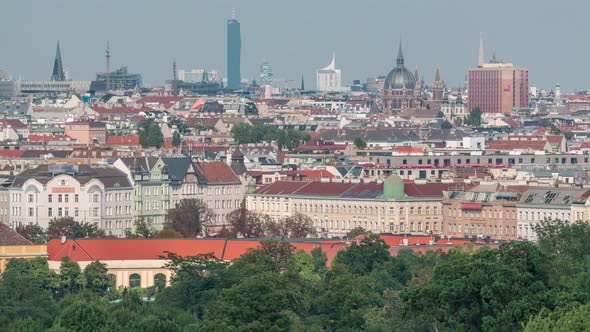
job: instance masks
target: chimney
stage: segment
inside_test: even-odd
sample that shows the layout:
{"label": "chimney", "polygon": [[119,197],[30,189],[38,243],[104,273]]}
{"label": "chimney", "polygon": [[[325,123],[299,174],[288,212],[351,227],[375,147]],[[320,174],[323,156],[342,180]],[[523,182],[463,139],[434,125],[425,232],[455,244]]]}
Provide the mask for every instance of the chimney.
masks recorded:
{"label": "chimney", "polygon": [[67,239],[65,235],[62,235],[61,238],[61,244],[63,245],[66,241]]}

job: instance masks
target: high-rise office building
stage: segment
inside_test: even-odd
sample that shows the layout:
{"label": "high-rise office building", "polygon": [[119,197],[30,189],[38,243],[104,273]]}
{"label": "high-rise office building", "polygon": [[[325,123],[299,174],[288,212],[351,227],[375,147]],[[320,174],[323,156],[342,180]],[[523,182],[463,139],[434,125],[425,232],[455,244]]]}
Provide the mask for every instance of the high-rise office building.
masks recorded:
{"label": "high-rise office building", "polygon": [[229,89],[236,90],[240,88],[241,76],[240,68],[241,56],[241,42],[240,23],[233,17],[227,21],[227,76],[228,74],[227,86]]}
{"label": "high-rise office building", "polygon": [[487,63],[484,61],[482,37],[480,35],[479,64],[476,68],[469,68],[468,73],[468,102],[470,111],[478,107],[482,113],[507,113],[511,112],[513,108],[524,108],[528,107],[528,68],[516,68],[510,63],[505,63],[497,60],[494,55],[491,61]]}

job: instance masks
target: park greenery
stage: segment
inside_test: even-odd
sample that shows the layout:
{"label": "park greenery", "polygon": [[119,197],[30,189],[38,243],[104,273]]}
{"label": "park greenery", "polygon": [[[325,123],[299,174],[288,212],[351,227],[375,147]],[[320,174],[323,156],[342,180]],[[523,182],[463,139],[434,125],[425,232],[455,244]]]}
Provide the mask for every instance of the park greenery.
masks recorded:
{"label": "park greenery", "polygon": [[539,240],[537,244],[526,242],[508,242],[493,248],[453,248],[448,253],[438,252],[417,253],[404,248],[393,257],[384,241],[368,234],[336,254],[330,264],[326,252],[316,247],[310,254],[296,250],[288,242],[266,241],[230,263],[219,260],[210,254],[184,257],[168,252],[167,267],[174,273],[168,287],[116,289],[103,263],[95,262],[83,269],[65,257],[58,273],[49,270],[46,260],[39,258],[31,260],[11,259],[0,281],[0,327],[7,331],[590,331],[590,226],[585,223],[569,224],[548,220],[538,227]]}
{"label": "park greenery", "polygon": [[140,143],[143,148],[154,147],[158,149],[162,147],[164,143],[164,139],[163,134],[159,125],[152,119],[143,119],[138,124],[138,132]]}
{"label": "park greenery", "polygon": [[276,141],[280,148],[284,147],[289,150],[290,150],[310,140],[310,135],[307,133],[302,131],[289,129],[278,129],[277,127],[260,124],[251,125],[247,123],[238,123],[232,127],[231,134],[235,141],[241,144],[248,143],[256,143]]}

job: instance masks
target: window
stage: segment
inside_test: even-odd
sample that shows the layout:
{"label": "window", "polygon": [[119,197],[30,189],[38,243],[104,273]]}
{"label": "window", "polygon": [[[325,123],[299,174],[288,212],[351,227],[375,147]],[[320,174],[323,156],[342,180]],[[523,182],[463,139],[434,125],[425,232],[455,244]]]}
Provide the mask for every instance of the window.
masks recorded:
{"label": "window", "polygon": [[80,208],[76,207],[74,209],[74,216],[77,217],[79,216],[79,209]]}
{"label": "window", "polygon": [[29,203],[33,203],[34,201],[34,196],[33,194],[29,194],[28,196],[29,200],[28,198]]}
{"label": "window", "polygon": [[63,201],[63,195],[62,194],[58,194],[58,203],[62,203]]}
{"label": "window", "polygon": [[52,197],[52,196],[50,193],[48,196],[48,202],[51,203],[53,202]]}
{"label": "window", "polygon": [[65,203],[69,203],[69,196],[70,195],[66,194],[64,196],[64,201]]}
{"label": "window", "polygon": [[135,273],[134,273],[129,276],[129,286],[130,288],[139,287],[141,286],[141,277],[139,274]]}
{"label": "window", "polygon": [[166,277],[163,273],[159,273],[154,276],[154,286],[159,289],[164,288],[166,285]]}
{"label": "window", "polygon": [[77,203],[79,202],[79,196],[80,195],[76,194],[74,196],[74,202]]}
{"label": "window", "polygon": [[53,216],[53,209],[52,208],[48,208],[48,216],[51,217]]}
{"label": "window", "polygon": [[34,215],[34,208],[30,207],[29,210],[29,217],[33,217]]}
{"label": "window", "polygon": [[61,207],[59,208],[58,209],[58,215],[60,218],[63,214],[63,211]]}
{"label": "window", "polygon": [[94,203],[98,203],[98,199],[99,195],[98,194],[94,194],[93,197],[93,201]]}
{"label": "window", "polygon": [[64,216],[67,216],[65,217],[69,216],[69,209],[70,208],[66,207],[64,209]]}
{"label": "window", "polygon": [[94,217],[98,217],[98,208],[96,207],[94,208],[93,209],[93,215]]}

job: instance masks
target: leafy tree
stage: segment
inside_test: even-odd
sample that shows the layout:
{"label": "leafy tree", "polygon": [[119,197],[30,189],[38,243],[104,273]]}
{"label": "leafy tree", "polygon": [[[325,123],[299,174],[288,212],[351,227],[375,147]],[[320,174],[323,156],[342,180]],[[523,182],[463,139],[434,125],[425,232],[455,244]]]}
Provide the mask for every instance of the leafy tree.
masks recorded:
{"label": "leafy tree", "polygon": [[304,238],[310,236],[316,236],[317,234],[316,230],[313,224],[313,220],[306,215],[297,213],[292,216],[287,217],[280,221],[268,223],[268,235],[272,237],[291,238]]}
{"label": "leafy tree", "polygon": [[234,330],[251,331],[290,330],[297,326],[301,327],[301,318],[306,315],[308,305],[305,290],[300,283],[294,281],[286,276],[267,272],[250,278],[246,278],[230,288],[223,290],[218,298],[206,307],[203,323],[201,327],[202,331]]}
{"label": "leafy tree", "polygon": [[463,122],[465,125],[469,125],[475,127],[480,127],[482,123],[482,115],[481,111],[479,107],[475,107],[470,113],[470,114],[465,116]]}
{"label": "leafy tree", "polygon": [[236,278],[229,273],[226,268],[228,264],[218,259],[211,254],[206,254],[186,257],[182,257],[172,253],[167,253],[167,261],[166,268],[170,269],[173,273],[171,281],[171,286],[164,289],[162,291],[156,299],[158,304],[165,307],[173,307],[185,309],[192,313],[196,317],[201,319],[204,311],[204,306],[215,298],[221,290],[230,286]]}
{"label": "leafy tree", "polygon": [[59,296],[62,297],[68,294],[74,294],[79,292],[86,284],[86,280],[81,271],[80,267],[78,263],[73,261],[67,256],[66,256],[61,260],[60,271],[58,278],[58,282],[56,291]]}
{"label": "leafy tree", "polygon": [[[50,288],[53,276],[49,271],[47,260],[43,258],[36,258],[31,260],[19,259],[13,259],[8,262],[0,280],[0,326],[5,327],[9,326],[13,321],[30,319],[39,322],[44,326],[50,326],[54,316],[58,313],[58,309]],[[31,326],[38,324],[31,322],[17,322],[13,328],[22,327],[29,323]]]}
{"label": "leafy tree", "polygon": [[164,142],[164,139],[160,126],[155,122],[150,125],[148,132],[147,141],[148,146],[150,147],[161,148]]}
{"label": "leafy tree", "polygon": [[84,293],[74,296],[68,299],[56,320],[55,325],[70,331],[77,331],[86,332],[99,331],[108,326],[110,321],[109,316],[109,310],[106,302],[92,294],[88,293]]}
{"label": "leafy tree", "polygon": [[93,223],[81,223],[76,221],[71,217],[61,217],[59,218],[55,218],[49,222],[47,234],[50,239],[60,238],[61,236],[65,236],[69,238],[101,238],[106,236],[104,230],[98,228],[97,224]]}
{"label": "leafy tree", "polygon": [[186,238],[195,238],[203,234],[206,230],[206,225],[212,221],[215,215],[212,209],[210,209],[204,201],[197,199],[183,199],[173,208],[168,211],[165,227],[172,229]]}
{"label": "leafy tree", "polygon": [[134,220],[134,228],[135,228],[133,232],[129,230],[126,231],[126,238],[150,238],[154,237],[154,233],[153,224],[151,218],[139,217]]}
{"label": "leafy tree", "polygon": [[247,238],[254,237],[263,237],[267,231],[267,227],[271,221],[269,216],[255,213],[244,208],[238,208],[226,216],[226,219],[229,226],[224,235],[227,237],[236,237],[240,235]]}
{"label": "leafy tree", "polygon": [[345,250],[338,252],[334,260],[335,265],[340,264],[345,265],[349,271],[355,274],[365,274],[371,272],[375,267],[388,261],[390,257],[387,244],[376,235],[369,235],[358,242],[354,242]]}
{"label": "leafy tree", "polygon": [[439,118],[444,118],[445,116],[445,115],[442,111],[438,111],[436,117]]}
{"label": "leafy tree", "polygon": [[30,241],[35,244],[43,244],[47,243],[48,238],[47,233],[43,228],[36,224],[28,224],[24,226],[20,225],[16,227],[16,231],[21,235]]}
{"label": "leafy tree", "polygon": [[182,139],[180,134],[177,130],[173,135],[172,145],[176,147],[181,147],[182,141]]}
{"label": "leafy tree", "polygon": [[546,310],[544,310],[528,322],[523,332],[558,332],[581,331],[590,331],[590,304],[586,304],[581,306],[573,306],[570,308],[550,313]]}
{"label": "leafy tree", "polygon": [[362,149],[366,149],[367,145],[367,143],[360,137],[356,137],[354,141],[354,145],[359,149],[364,150]]}
{"label": "leafy tree", "polygon": [[233,126],[231,132],[232,136],[236,142],[243,143],[255,143],[276,141],[281,149],[284,147],[290,150],[309,140],[311,138],[308,133],[296,130],[286,129],[280,130],[273,126],[263,125],[257,124],[253,126],[246,123],[240,123]]}
{"label": "leafy tree", "polygon": [[83,277],[85,281],[86,288],[95,294],[99,296],[104,296],[108,289],[115,286],[112,282],[107,273],[108,271],[106,265],[98,261],[94,261],[89,264],[85,268],[83,273]]}
{"label": "leafy tree", "polygon": [[370,233],[362,227],[358,226],[350,230],[346,235],[346,237],[351,238],[355,238],[359,236],[360,235],[366,235]]}
{"label": "leafy tree", "polygon": [[156,230],[154,233],[154,237],[157,238],[167,239],[178,238],[182,236],[172,228],[165,228],[157,232]]}

